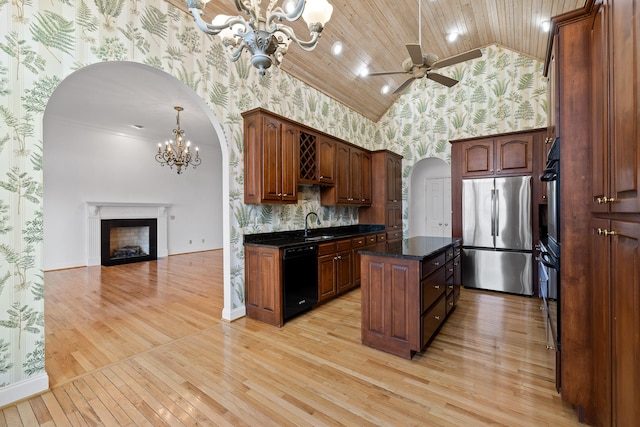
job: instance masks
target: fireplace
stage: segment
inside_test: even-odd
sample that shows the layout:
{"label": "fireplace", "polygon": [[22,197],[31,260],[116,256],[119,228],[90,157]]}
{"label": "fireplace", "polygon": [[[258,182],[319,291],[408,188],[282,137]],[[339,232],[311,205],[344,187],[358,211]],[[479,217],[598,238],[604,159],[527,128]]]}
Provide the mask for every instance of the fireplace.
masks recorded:
{"label": "fireplace", "polygon": [[153,260],[157,260],[157,219],[153,218],[146,219],[105,219],[101,220],[101,265],[108,266],[137,262]]}

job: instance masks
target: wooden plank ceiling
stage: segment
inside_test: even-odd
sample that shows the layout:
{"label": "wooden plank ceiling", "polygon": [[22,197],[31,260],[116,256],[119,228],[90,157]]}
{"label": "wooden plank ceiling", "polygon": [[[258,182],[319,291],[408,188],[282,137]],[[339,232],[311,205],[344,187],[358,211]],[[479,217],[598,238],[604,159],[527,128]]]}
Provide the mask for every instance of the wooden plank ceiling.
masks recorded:
{"label": "wooden plank ceiling", "polygon": [[[406,43],[418,43],[418,0],[373,1],[369,0],[329,0],[334,8],[332,17],[325,27],[320,42],[314,51],[307,52],[292,43],[280,67],[295,77],[376,122],[400,96],[391,93],[406,80],[407,75],[396,75],[359,77],[358,73],[364,65],[372,71],[401,71],[403,60],[409,56],[405,47]],[[422,53],[433,53],[442,59],[477,48],[497,44],[544,61],[548,34],[543,31],[540,24],[551,17],[581,8],[585,5],[585,0],[421,0]],[[233,0],[213,0],[206,5],[205,21],[210,22],[216,14],[239,15]],[[299,38],[308,39],[308,31],[302,19],[292,25]],[[338,56],[331,55],[331,47],[338,39],[344,46],[342,54]],[[444,36],[454,31],[461,35],[455,42],[447,42]],[[187,10],[185,0],[166,0],[183,10]],[[383,96],[380,91],[383,85],[390,85],[391,91]],[[266,8],[268,1],[262,1],[262,10]]]}

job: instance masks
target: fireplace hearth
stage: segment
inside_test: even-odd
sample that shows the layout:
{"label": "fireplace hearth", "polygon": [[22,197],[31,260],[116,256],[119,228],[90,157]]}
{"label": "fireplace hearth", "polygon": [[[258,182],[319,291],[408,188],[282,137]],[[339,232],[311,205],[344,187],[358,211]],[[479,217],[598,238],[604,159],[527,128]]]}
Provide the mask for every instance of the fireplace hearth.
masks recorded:
{"label": "fireplace hearth", "polygon": [[148,261],[157,259],[157,219],[153,218],[146,219],[105,219],[101,220],[101,264],[105,266],[109,266],[137,262]]}

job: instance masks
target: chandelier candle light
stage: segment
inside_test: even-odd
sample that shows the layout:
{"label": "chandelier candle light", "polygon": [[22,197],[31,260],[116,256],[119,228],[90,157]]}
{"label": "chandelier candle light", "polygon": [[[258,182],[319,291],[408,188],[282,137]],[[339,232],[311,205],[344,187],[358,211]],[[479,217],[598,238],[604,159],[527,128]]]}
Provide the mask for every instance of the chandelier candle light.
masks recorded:
{"label": "chandelier candle light", "polygon": [[[201,17],[204,7],[211,0],[186,0],[190,12],[193,16],[198,27],[208,35],[219,35],[223,44],[227,49],[231,61],[236,62],[246,48],[251,54],[251,64],[257,68],[260,75],[264,75],[266,70],[274,63],[279,66],[288,49],[289,44],[293,41],[304,50],[311,51],[316,47],[325,24],[329,21],[334,7],[325,0],[288,0],[284,2],[294,5],[284,9],[280,6],[274,7],[278,0],[270,0],[266,12],[266,17],[262,15],[260,7],[262,0],[235,0],[236,7],[240,12],[244,12],[248,15],[248,19],[238,16],[217,15],[209,25]],[[291,27],[280,23],[284,20],[291,22],[297,21],[301,16],[307,24],[311,37],[309,41],[299,40]]]}
{"label": "chandelier candle light", "polygon": [[177,111],[177,129],[172,130],[174,141],[166,141],[164,151],[160,142],[158,148],[155,158],[163,167],[166,163],[171,169],[175,165],[177,168],[177,173],[180,174],[183,172],[183,167],[193,166],[194,170],[201,163],[198,148],[195,149],[195,158],[192,154],[190,146],[190,140],[183,144],[183,139],[185,132],[180,127],[180,113],[184,109],[178,105],[173,108]]}

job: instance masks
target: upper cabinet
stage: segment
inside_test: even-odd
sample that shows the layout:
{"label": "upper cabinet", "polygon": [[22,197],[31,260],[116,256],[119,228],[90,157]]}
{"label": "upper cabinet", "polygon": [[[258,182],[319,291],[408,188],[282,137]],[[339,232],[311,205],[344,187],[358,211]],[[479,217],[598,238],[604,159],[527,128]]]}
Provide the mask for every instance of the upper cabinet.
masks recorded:
{"label": "upper cabinet", "polygon": [[243,113],[244,123],[244,131],[245,203],[298,203],[298,185],[318,185],[322,186],[321,199],[322,205],[370,206],[372,198],[372,171],[371,152],[265,110],[259,108]]}
{"label": "upper cabinet", "polygon": [[257,110],[253,110],[244,115],[244,129],[245,203],[297,203],[297,185],[299,165],[299,144],[300,132],[297,127],[285,121]]}
{"label": "upper cabinet", "polygon": [[336,152],[337,142],[334,140],[324,136],[320,136],[318,141],[319,163],[319,183],[322,185],[331,185],[335,184],[336,170]]}
{"label": "upper cabinet", "polygon": [[371,204],[371,155],[365,150],[356,147],[346,143],[338,142],[336,150],[335,186],[323,188],[321,194],[321,205],[337,205],[366,206]]}
{"label": "upper cabinet", "polygon": [[484,138],[465,141],[461,143],[462,156],[461,160],[462,177],[499,176],[520,175],[533,173],[533,135],[511,135],[496,138]]}
{"label": "upper cabinet", "polygon": [[[640,18],[635,10],[638,6],[637,1],[612,1],[609,8],[600,7],[592,28],[592,55],[593,61],[592,86],[594,90],[593,119],[594,141],[592,155],[593,178],[592,183],[592,210],[596,212],[629,213],[640,213],[640,110],[638,104],[638,65],[640,61],[640,42],[637,35],[640,30]],[[609,94],[608,104],[604,101]]]}

